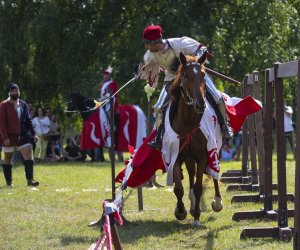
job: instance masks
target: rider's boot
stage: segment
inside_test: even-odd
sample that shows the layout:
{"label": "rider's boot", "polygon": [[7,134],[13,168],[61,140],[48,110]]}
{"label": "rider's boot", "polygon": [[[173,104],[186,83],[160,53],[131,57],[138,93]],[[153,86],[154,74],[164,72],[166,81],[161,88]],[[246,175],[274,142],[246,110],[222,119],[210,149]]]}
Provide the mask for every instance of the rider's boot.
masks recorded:
{"label": "rider's boot", "polygon": [[164,124],[165,123],[161,122],[158,128],[157,133],[155,137],[152,141],[147,144],[149,147],[159,150],[161,150],[162,146],[162,140],[164,132]]}
{"label": "rider's boot", "polygon": [[217,115],[220,120],[221,128],[223,132],[223,136],[226,138],[230,139],[234,134],[232,128],[230,126],[227,115],[226,110],[225,103],[223,99],[223,97],[218,104],[218,110],[221,115]]}
{"label": "rider's boot", "polygon": [[154,112],[156,112],[156,119],[157,133],[155,137],[152,141],[147,144],[150,147],[159,150],[161,150],[162,146],[162,140],[164,132],[164,110],[160,109],[158,109]]}

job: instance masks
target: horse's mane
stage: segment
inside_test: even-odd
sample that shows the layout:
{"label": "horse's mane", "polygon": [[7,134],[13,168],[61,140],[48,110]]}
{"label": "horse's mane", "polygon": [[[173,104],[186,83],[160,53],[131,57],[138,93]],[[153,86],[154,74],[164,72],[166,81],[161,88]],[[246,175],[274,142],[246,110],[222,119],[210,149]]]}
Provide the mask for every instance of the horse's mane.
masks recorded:
{"label": "horse's mane", "polygon": [[[182,64],[181,64],[178,69],[176,75],[176,77],[173,82],[169,90],[169,94],[170,96],[173,100],[177,100],[179,97],[180,93],[180,89],[181,79],[183,72],[184,69]],[[185,56],[188,63],[189,62],[197,62],[198,58],[199,57],[196,57],[187,55]]]}

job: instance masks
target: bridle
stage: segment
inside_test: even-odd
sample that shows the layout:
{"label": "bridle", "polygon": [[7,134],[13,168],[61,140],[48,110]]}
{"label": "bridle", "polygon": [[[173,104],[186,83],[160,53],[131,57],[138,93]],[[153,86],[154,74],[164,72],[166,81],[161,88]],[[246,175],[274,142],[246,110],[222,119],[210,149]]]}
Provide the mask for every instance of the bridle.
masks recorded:
{"label": "bridle", "polygon": [[[185,66],[185,68],[181,77],[180,90],[184,101],[188,106],[192,106],[192,105],[196,106],[195,100],[192,97],[189,92],[186,86],[186,81],[187,83],[185,69],[188,67],[193,67],[193,71],[200,70],[201,70],[201,64],[198,62],[188,62]],[[197,113],[203,114],[205,107],[205,103],[204,102],[204,107],[203,111]],[[199,69],[196,68],[200,67],[199,68]]]}

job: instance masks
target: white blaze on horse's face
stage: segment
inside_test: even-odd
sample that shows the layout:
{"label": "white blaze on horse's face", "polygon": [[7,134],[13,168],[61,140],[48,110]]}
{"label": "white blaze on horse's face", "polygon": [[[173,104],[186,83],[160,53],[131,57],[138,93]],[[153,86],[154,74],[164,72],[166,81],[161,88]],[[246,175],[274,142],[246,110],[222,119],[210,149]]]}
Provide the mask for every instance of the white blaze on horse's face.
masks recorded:
{"label": "white blaze on horse's face", "polygon": [[197,75],[199,71],[198,71],[197,67],[194,67],[193,70],[194,74]]}

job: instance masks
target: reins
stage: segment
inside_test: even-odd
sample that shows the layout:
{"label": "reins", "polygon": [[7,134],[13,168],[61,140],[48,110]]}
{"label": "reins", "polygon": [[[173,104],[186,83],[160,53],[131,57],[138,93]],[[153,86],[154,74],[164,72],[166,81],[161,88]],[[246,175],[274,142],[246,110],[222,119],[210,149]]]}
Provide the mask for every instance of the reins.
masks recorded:
{"label": "reins", "polygon": [[189,144],[190,144],[190,143],[192,139],[192,135],[199,129],[199,125],[197,124],[195,128],[191,131],[190,132],[190,133],[184,136],[178,136],[176,137],[180,139],[178,140],[186,138],[186,139],[184,143],[180,148],[179,152],[181,153],[185,146]]}

